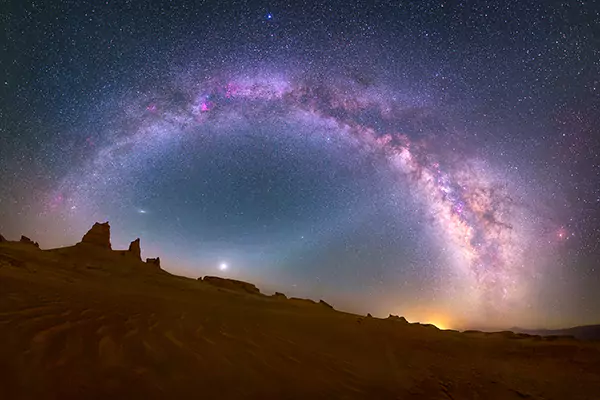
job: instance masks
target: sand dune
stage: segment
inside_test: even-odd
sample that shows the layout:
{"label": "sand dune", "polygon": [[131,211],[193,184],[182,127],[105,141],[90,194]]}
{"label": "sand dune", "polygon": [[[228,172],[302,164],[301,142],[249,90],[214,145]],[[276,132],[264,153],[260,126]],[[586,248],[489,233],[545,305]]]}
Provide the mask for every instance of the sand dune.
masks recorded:
{"label": "sand dune", "polygon": [[550,341],[524,335],[445,332],[431,326],[411,324],[400,318],[377,319],[335,311],[327,305],[259,294],[249,286],[233,283],[224,284],[212,279],[197,280],[173,276],[160,269],[156,262],[141,262],[138,251],[115,251],[90,242],[64,249],[42,250],[27,242],[0,242],[0,399],[162,399],[185,398],[218,399],[260,398],[267,399],[600,399],[600,343],[563,339]]}

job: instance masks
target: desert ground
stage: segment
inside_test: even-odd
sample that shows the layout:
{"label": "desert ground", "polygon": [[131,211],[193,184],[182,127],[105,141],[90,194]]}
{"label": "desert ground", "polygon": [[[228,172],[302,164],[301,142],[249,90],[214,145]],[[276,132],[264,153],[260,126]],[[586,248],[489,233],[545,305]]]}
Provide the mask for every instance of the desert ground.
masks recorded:
{"label": "desert ground", "polygon": [[544,338],[519,334],[443,331],[431,326],[409,323],[399,316],[380,319],[336,311],[325,303],[262,294],[251,284],[215,278],[198,280],[171,275],[160,268],[160,260],[141,261],[138,240],[127,250],[115,251],[110,248],[108,224],[96,224],[77,246],[41,251],[34,242],[0,240],[0,399],[8,399],[328,399],[600,399],[600,343],[563,338]]}

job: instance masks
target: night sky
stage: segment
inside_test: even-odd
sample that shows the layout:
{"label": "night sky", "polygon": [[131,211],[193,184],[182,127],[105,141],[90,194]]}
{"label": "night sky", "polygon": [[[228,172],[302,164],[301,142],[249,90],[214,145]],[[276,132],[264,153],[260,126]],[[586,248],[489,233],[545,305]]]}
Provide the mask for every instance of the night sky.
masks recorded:
{"label": "night sky", "polygon": [[553,327],[600,323],[600,7],[592,1],[508,1],[492,2],[394,1],[314,3],[303,1],[10,1],[1,2],[0,94],[0,233],[13,240],[25,233],[45,248],[74,244],[95,221],[111,223],[113,248],[126,248],[130,240],[141,237],[143,257],[161,257],[164,270],[188,276],[217,275],[252,281],[265,291],[276,290],[295,296],[325,299],[340,309],[383,316],[392,313],[445,327]]}

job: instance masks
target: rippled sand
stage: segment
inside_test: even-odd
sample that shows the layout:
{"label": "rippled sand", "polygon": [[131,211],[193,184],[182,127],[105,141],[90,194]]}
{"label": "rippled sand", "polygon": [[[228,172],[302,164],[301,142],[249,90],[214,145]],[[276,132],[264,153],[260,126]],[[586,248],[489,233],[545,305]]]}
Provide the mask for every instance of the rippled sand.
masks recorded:
{"label": "rippled sand", "polygon": [[323,305],[271,297],[220,288],[204,282],[178,277],[113,255],[71,249],[44,251],[22,243],[1,243],[0,248],[0,399],[171,399],[182,398],[207,399],[483,399],[600,399],[600,344],[563,339],[549,342],[538,338],[511,338],[507,335],[463,334],[390,319],[369,318],[335,311]]}

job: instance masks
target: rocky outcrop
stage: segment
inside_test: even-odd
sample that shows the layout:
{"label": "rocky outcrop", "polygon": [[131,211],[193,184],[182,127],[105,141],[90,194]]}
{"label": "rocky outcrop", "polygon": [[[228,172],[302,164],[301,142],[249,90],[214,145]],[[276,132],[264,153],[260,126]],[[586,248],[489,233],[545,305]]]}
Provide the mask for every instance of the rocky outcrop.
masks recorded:
{"label": "rocky outcrop", "polygon": [[280,292],[276,292],[271,296],[274,298],[285,300],[287,299],[287,296],[284,294]]}
{"label": "rocky outcrop", "polygon": [[551,341],[562,340],[577,340],[577,338],[575,336],[571,335],[550,335],[548,336],[542,337],[543,340]]}
{"label": "rocky outcrop", "polygon": [[23,235],[22,235],[20,239],[20,243],[30,244],[38,248],[39,248],[39,244],[38,243],[33,241],[29,238]]}
{"label": "rocky outcrop", "polygon": [[545,336],[541,335],[535,335],[524,333],[509,331],[489,332],[485,332],[477,330],[468,330],[461,332],[464,334],[479,335],[489,337],[498,337],[506,339],[517,340],[528,339],[536,341],[546,340],[544,341],[567,340],[577,340],[577,338],[571,335],[549,335]]}
{"label": "rocky outcrop", "polygon": [[160,264],[160,257],[156,257],[158,258],[147,258],[145,263],[156,267],[160,269],[161,265]]}
{"label": "rocky outcrop", "polygon": [[260,294],[260,290],[253,284],[247,282],[236,280],[218,277],[212,276],[206,276],[203,278],[198,278],[198,280],[202,281],[211,285],[223,288],[240,292],[244,292],[252,294]]}
{"label": "rocky outcrop", "polygon": [[400,316],[390,314],[387,319],[389,320],[401,322],[405,323],[409,323],[408,322],[404,317],[398,317]]}
{"label": "rocky outcrop", "polygon": [[[484,332],[485,336],[490,336],[501,337],[507,339],[530,339],[539,340],[542,338],[536,335],[531,335],[523,333],[517,333],[510,331],[501,331],[499,332]],[[549,337],[547,337],[543,339],[547,339]]]}
{"label": "rocky outcrop", "polygon": [[130,243],[128,251],[132,256],[141,261],[141,251],[140,240],[138,237],[137,239],[133,241]]}
{"label": "rocky outcrop", "polygon": [[297,303],[314,305],[316,304],[313,300],[309,299],[300,298],[294,297],[292,297],[289,299]]}
{"label": "rocky outcrop", "polygon": [[333,306],[332,306],[323,300],[320,300],[319,303],[321,305],[331,309],[334,309]]}
{"label": "rocky outcrop", "polygon": [[83,237],[80,243],[93,245],[98,247],[107,249],[111,251],[110,234],[110,226],[108,222],[102,223],[96,222],[92,227]]}
{"label": "rocky outcrop", "polygon": [[[142,264],[140,238],[136,239],[130,243],[128,250],[112,250],[110,239],[110,227],[109,222],[102,223],[96,222],[88,232],[83,236],[82,241],[77,245],[90,245],[102,249],[111,250],[113,254],[122,257],[129,262],[134,262]],[[160,258],[146,258],[146,264],[153,266],[157,269],[161,269]]]}
{"label": "rocky outcrop", "polygon": [[372,316],[369,312],[367,315],[367,318],[372,318]]}
{"label": "rocky outcrop", "polygon": [[4,242],[8,242],[7,241],[0,233],[0,243]]}

